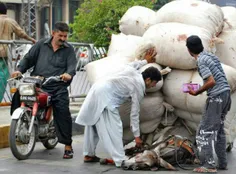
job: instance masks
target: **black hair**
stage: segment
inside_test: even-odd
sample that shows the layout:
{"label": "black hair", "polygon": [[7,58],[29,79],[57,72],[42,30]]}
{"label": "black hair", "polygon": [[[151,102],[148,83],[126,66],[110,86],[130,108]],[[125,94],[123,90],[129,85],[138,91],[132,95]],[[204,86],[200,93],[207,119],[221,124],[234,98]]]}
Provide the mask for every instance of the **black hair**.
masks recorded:
{"label": "black hair", "polygon": [[190,52],[194,54],[198,54],[202,52],[204,49],[201,39],[197,36],[195,35],[191,35],[193,36],[190,36],[187,38],[186,45]]}
{"label": "black hair", "polygon": [[152,79],[151,80],[151,81],[155,81],[154,80],[158,82],[159,81],[162,79],[162,76],[160,72],[157,68],[151,66],[151,67],[148,68],[142,72],[143,79],[146,80],[148,78]]}
{"label": "black hair", "polygon": [[5,3],[1,2],[0,3],[0,14],[7,14],[7,7]]}
{"label": "black hair", "polygon": [[68,32],[69,32],[69,26],[64,22],[58,21],[60,22],[56,22],[54,26],[54,31]]}

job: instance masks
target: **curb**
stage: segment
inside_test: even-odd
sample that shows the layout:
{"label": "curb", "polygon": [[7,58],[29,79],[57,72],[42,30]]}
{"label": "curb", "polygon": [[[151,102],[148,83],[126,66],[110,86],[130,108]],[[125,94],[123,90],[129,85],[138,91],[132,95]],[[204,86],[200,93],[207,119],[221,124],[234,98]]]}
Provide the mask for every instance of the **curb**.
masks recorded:
{"label": "curb", "polygon": [[9,147],[9,143],[8,139],[10,127],[10,125],[0,125],[0,149],[3,148]]}

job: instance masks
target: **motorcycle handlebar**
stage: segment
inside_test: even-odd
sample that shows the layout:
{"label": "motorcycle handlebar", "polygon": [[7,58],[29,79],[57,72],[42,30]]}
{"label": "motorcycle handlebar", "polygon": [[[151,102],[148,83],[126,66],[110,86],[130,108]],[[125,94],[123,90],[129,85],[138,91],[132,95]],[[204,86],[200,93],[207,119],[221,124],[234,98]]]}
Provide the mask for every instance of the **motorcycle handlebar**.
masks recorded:
{"label": "motorcycle handlebar", "polygon": [[[55,81],[60,82],[58,81],[63,81],[61,77],[59,76],[50,76],[52,77],[45,78],[43,83],[41,84],[44,85],[51,81]],[[7,82],[10,82],[14,80],[19,80],[25,77],[24,76],[24,75],[21,74],[21,75],[8,79]],[[42,77],[41,80],[43,80]]]}
{"label": "motorcycle handlebar", "polygon": [[23,76],[22,74],[20,75],[19,75],[15,77],[10,78],[6,81],[9,82],[14,80],[18,80],[24,77]]}
{"label": "motorcycle handlebar", "polygon": [[50,77],[45,79],[45,80],[42,85],[44,85],[48,83],[49,81],[53,80],[54,81],[58,81],[56,82],[61,81],[62,81],[62,78],[59,76],[52,76]]}

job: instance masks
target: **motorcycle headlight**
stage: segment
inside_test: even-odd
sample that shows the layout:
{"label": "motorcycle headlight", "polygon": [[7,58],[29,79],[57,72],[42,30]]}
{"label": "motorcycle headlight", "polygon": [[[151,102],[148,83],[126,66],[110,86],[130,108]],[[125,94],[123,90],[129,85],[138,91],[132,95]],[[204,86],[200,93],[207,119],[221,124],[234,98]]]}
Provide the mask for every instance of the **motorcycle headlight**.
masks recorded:
{"label": "motorcycle headlight", "polygon": [[19,91],[20,95],[35,95],[35,85],[34,84],[22,83],[24,84],[20,84],[19,87]]}

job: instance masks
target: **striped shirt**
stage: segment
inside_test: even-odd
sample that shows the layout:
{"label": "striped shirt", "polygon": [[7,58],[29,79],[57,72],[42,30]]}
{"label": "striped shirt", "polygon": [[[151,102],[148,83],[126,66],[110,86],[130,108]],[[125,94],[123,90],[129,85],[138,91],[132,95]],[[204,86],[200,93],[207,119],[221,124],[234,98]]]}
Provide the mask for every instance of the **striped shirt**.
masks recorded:
{"label": "striped shirt", "polygon": [[226,91],[230,90],[230,87],[227,81],[226,76],[219,60],[218,57],[211,53],[209,53],[205,51],[204,51],[200,53],[198,57],[197,62],[198,71],[204,82],[205,83],[208,78],[212,75],[213,76],[216,83],[214,87],[207,90],[207,95],[210,96],[214,96],[218,95],[223,92]]}

